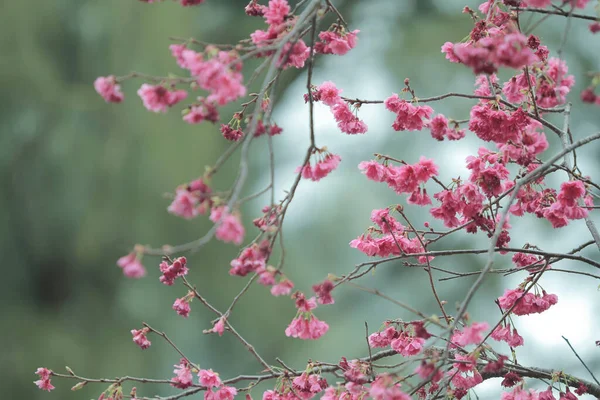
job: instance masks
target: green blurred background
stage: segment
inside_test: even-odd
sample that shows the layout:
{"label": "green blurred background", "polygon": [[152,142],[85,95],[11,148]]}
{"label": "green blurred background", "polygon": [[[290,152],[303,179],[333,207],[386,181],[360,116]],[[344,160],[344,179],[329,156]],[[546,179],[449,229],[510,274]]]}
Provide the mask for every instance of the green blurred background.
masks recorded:
{"label": "green blurred background", "polygon": [[[158,258],[144,258],[149,275],[143,280],[126,280],[114,263],[136,243],[157,245],[187,242],[203,235],[211,224],[203,217],[188,222],[168,214],[166,193],[200,175],[228,145],[212,124],[191,126],[182,121],[178,106],[165,115],[146,112],[135,92],[143,81],[124,82],[125,102],[119,105],[107,104],[92,90],[95,77],[139,71],[155,75],[181,74],[168,50],[169,36],[194,37],[210,42],[235,43],[263,25],[261,20],[244,16],[245,1],[208,1],[200,7],[184,8],[175,3],[144,4],[134,0],[77,1],[57,0],[50,2],[3,2],[0,18],[0,88],[0,246],[4,272],[0,288],[0,393],[13,399],[55,399],[96,398],[106,386],[93,384],[74,394],[68,391],[74,382],[54,379],[55,392],[42,394],[33,384],[35,368],[43,366],[63,373],[65,364],[84,377],[138,376],[169,379],[179,358],[166,343],[153,336],[153,347],[143,352],[132,343],[129,330],[140,327],[142,320],[167,333],[191,359],[228,377],[261,371],[257,363],[233,336],[202,335],[213,317],[194,301],[190,318],[185,320],[170,309],[175,298],[186,294],[182,286],[167,287],[158,283]],[[459,143],[433,143],[428,133],[392,132],[390,114],[375,108],[360,111],[370,128],[364,137],[349,137],[338,133],[327,109],[317,107],[317,141],[344,159],[338,171],[320,183],[302,183],[286,229],[286,272],[303,292],[332,272],[340,275],[365,258],[347,245],[368,226],[370,210],[403,201],[384,187],[365,180],[355,166],[380,151],[416,163],[419,153],[436,159],[442,167],[442,177],[467,176],[461,161],[481,144],[471,138]],[[474,82],[469,70],[446,62],[438,49],[446,40],[460,41],[472,27],[469,17],[459,13],[465,1],[426,0],[337,1],[353,28],[361,29],[359,45],[349,56],[318,61],[314,83],[332,79],[351,97],[381,99],[400,91],[406,76],[421,97],[453,91],[469,92]],[[319,342],[302,342],[282,335],[295,312],[292,300],[273,298],[263,286],[253,287],[234,312],[231,322],[271,364],[277,356],[300,369],[309,358],[335,362],[340,356],[357,357],[366,355],[364,320],[375,330],[385,318],[414,318],[378,298],[347,287],[335,292],[336,304],[318,310],[317,316],[331,324],[330,332]],[[592,339],[599,326],[591,317],[593,307],[599,304],[594,281],[548,274],[545,287],[558,294],[566,306],[545,319],[518,321],[533,345],[521,354],[532,366],[543,354],[546,366],[578,371],[580,367],[566,348],[548,360],[548,352],[566,333],[584,354],[596,355]],[[274,139],[277,151],[277,199],[289,187],[308,141],[307,110],[302,100],[305,73],[287,71],[274,119],[285,131]],[[190,279],[216,307],[224,310],[247,280],[228,276],[229,261],[237,255],[236,247],[215,242],[190,257]],[[576,23],[569,35],[565,56],[578,82],[572,95],[574,130],[578,138],[596,131],[600,121],[598,109],[579,103],[578,93],[586,84],[582,74],[598,65],[598,52],[592,52],[586,25]],[[429,313],[437,312],[430,296],[422,296],[428,281],[423,271],[406,268],[399,263],[380,267],[375,275],[365,277],[365,284]],[[550,250],[568,250],[587,238],[583,223],[553,232],[541,221],[529,218],[515,228],[512,243],[518,247],[528,241]],[[472,316],[487,321],[496,310],[491,300],[524,276],[504,280],[491,278],[478,294]],[[262,137],[253,148],[252,169],[245,195],[267,183],[266,141]],[[440,295],[452,305],[461,300],[471,280],[452,280],[439,286]],[[481,268],[481,257],[437,259],[438,266],[466,271]],[[433,108],[457,119],[465,118],[472,103],[452,99]],[[542,24],[539,34],[550,47],[561,41],[563,20]],[[598,170],[598,146],[581,151],[581,169],[593,177]],[[449,240],[437,248],[485,247],[485,237],[464,236]],[[251,221],[268,201],[265,197],[243,208],[248,239],[255,234]],[[225,190],[234,179],[237,166],[235,159],[215,178],[216,185]],[[138,387],[140,395],[168,395],[174,388]],[[418,225],[429,219],[426,213],[408,207]],[[236,109],[222,110],[224,120]],[[598,253],[590,250],[584,254],[597,259]],[[499,258],[499,265],[508,265],[509,258]],[[560,144],[549,137],[553,150]],[[583,268],[565,262],[562,267]],[[247,77],[255,64],[248,63]]]}

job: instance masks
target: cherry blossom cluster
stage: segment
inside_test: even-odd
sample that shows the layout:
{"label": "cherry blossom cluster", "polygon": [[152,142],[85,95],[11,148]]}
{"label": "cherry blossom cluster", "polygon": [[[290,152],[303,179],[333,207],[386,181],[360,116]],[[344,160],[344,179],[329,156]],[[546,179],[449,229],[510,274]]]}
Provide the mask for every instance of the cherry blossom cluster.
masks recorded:
{"label": "cherry blossom cluster", "polygon": [[[350,102],[343,99],[340,95],[342,90],[337,88],[333,82],[326,81],[312,91],[310,95],[315,102],[321,102],[329,107],[337,123],[338,128],[343,132],[347,134],[363,134],[367,132],[368,126],[354,114],[359,110],[356,107],[354,113],[350,107]],[[305,102],[309,102],[309,94],[304,96]]]}
{"label": "cherry blossom cluster", "polygon": [[317,149],[315,153],[317,161],[313,164],[307,163],[306,165],[298,167],[296,170],[297,173],[301,173],[302,178],[314,181],[318,181],[328,175],[334,170],[336,169],[341,161],[341,157],[338,155],[330,153],[325,149]]}
{"label": "cherry blossom cluster", "polygon": [[[443,43],[439,57],[473,72],[474,90],[420,99],[407,77],[403,89],[386,92],[383,100],[348,99],[331,79],[316,85],[311,80],[316,57],[345,55],[358,45],[359,29],[352,29],[331,0],[300,1],[294,6],[286,0],[250,0],[244,9],[246,15],[262,20],[260,27],[235,45],[213,45],[192,39],[169,45],[170,54],[187,76],[156,77],[134,72],[122,77],[97,77],[94,90],[108,103],[122,103],[125,98],[120,84],[135,77],[145,80],[137,92],[147,110],[161,114],[191,98],[182,108],[183,120],[191,125],[209,121],[231,147],[201,177],[176,187],[166,211],[188,221],[205,214],[214,225],[204,237],[190,244],[158,248],[138,245],[116,263],[128,278],[142,278],[148,274],[141,257],[164,255],[155,271],[164,285],[182,284],[187,290],[170,306],[180,317],[189,318],[193,299],[217,315],[203,334],[234,335],[261,365],[261,376],[243,375],[224,381],[211,369],[200,369],[164,334],[146,324],[130,331],[133,342],[144,351],[151,346],[151,333],[165,339],[181,357],[170,379],[161,382],[180,390],[177,398],[203,391],[205,400],[232,400],[258,383],[273,380],[275,385],[262,393],[263,400],[306,400],[319,396],[326,400],[397,400],[438,398],[469,399],[474,388],[489,377],[501,376],[502,399],[548,400],[557,398],[573,400],[587,392],[600,395],[600,387],[557,371],[524,368],[517,362],[516,351],[530,340],[518,334],[517,319],[545,312],[558,303],[558,295],[547,292],[540,284],[545,272],[562,259],[571,258],[598,267],[598,262],[577,255],[585,246],[600,242],[589,218],[597,185],[569,160],[576,147],[569,126],[570,106],[567,99],[576,82],[564,59],[553,56],[540,37],[522,30],[519,17],[524,12],[539,12],[577,19],[574,9],[585,9],[590,0],[485,0],[477,9],[463,8],[473,27],[464,41]],[[384,183],[399,196],[395,205],[371,211],[371,225],[348,244],[370,258],[341,277],[331,274],[311,287],[314,297],[293,283],[298,270],[282,271],[284,257],[277,263],[272,260],[279,239],[283,253],[282,225],[295,192],[307,179],[324,186],[345,155],[331,153],[321,143],[313,121],[313,107],[320,102],[329,108],[339,130],[347,135],[366,134],[369,126],[357,115],[361,107],[382,107],[395,116],[390,128],[397,132],[428,130],[435,143],[460,140],[469,135],[480,142],[463,161],[467,174],[443,180],[438,172],[447,166],[437,161],[433,145],[413,164],[389,155],[375,154],[375,159],[360,162],[358,169],[371,181]],[[319,306],[335,304],[333,290],[392,260],[415,258],[416,263],[403,262],[426,272],[441,316],[403,306],[420,317],[416,320],[385,319],[377,331],[367,329],[368,357],[349,360],[343,356],[337,364],[310,360],[305,369],[296,371],[277,359],[284,368],[272,366],[232,326],[233,307],[254,282],[266,287],[272,295],[294,301],[296,313],[281,335],[302,340],[319,340],[329,331],[329,324],[314,315]],[[250,142],[262,136],[269,140],[269,154],[274,161],[273,138],[284,130],[271,119],[278,79],[288,68],[309,68],[304,101],[310,113],[310,142],[291,188],[277,201],[272,160],[270,185],[264,190],[242,199]],[[457,232],[489,237],[488,261],[454,315],[449,315],[447,301],[439,297],[432,271],[439,270],[457,277],[471,275],[438,267],[452,251],[431,251],[430,246]],[[177,254],[196,249],[213,238],[241,247],[228,266],[230,276],[249,277],[246,285],[224,312],[218,311],[188,279],[188,259]],[[521,248],[510,247],[511,219],[534,216],[553,228],[560,228],[584,218],[594,239],[568,254],[547,253],[528,243]],[[490,296],[501,312],[496,324],[471,319],[467,310],[473,295],[494,263],[493,253],[512,254],[511,272],[527,272],[521,284]],[[87,380],[72,373],[63,376],[45,368],[38,368],[36,386],[51,392],[50,376],[79,380],[73,391],[91,382],[111,383],[98,400],[123,398],[123,382],[139,378]],[[467,119],[455,119],[436,112],[430,103],[456,96],[472,102]],[[213,179],[237,149],[241,148],[240,174],[229,190],[220,190]],[[267,70],[260,93],[249,93],[245,79],[244,62],[251,58],[264,59]],[[243,202],[270,192],[271,198],[253,221],[253,230],[243,225],[241,215]],[[414,225],[407,211],[414,206],[425,208],[433,220]],[[552,162],[547,161],[551,134],[557,134],[564,152]],[[600,80],[597,75],[581,94],[582,102],[600,104],[594,91]],[[526,377],[552,381],[544,392],[527,388]],[[564,114],[565,126],[563,131],[548,120],[549,113]],[[494,349],[487,338],[509,345],[510,357]],[[221,120],[222,107],[243,101],[232,115]],[[379,365],[374,361],[401,356],[400,365]],[[547,174],[565,174],[559,184],[551,187]],[[205,0],[179,0],[182,6],[199,5]],[[225,384],[249,380],[247,388]],[[598,21],[589,25],[592,34],[600,30]],[[377,290],[366,290],[389,300]],[[325,378],[328,373],[338,380],[334,382]],[[138,398],[134,387],[129,398]],[[159,0],[140,0],[152,4]]]}
{"label": "cherry blossom cluster", "polygon": [[[386,257],[392,255],[420,253],[424,252],[422,241],[420,237],[409,238],[405,232],[405,227],[392,216],[389,215],[391,209],[381,209],[372,211],[371,219],[377,226],[367,229],[371,233],[364,234],[355,239],[350,242],[350,246],[357,249],[367,255],[372,256]],[[434,257],[418,256],[416,260],[420,263],[425,263],[432,260]],[[373,237],[376,235],[380,237]]]}
{"label": "cherry blossom cluster", "polygon": [[304,339],[317,339],[324,335],[328,331],[329,327],[327,323],[317,319],[313,312],[314,309],[317,308],[317,302],[315,298],[306,299],[305,295],[301,292],[297,292],[292,296],[295,300],[298,311],[296,316],[285,330],[286,336]]}
{"label": "cherry blossom cluster", "polygon": [[[260,6],[254,1],[249,4],[246,9],[246,13],[253,16],[262,16],[269,27],[265,30],[257,30],[250,35],[251,41],[259,48],[266,48],[275,43],[286,35],[289,28],[293,26],[295,22],[295,18],[290,15],[291,8],[287,0],[274,0],[269,2],[268,6]],[[278,66],[284,69],[289,67],[302,68],[310,55],[311,50],[301,38],[294,43],[285,43],[278,62]],[[275,50],[266,50],[260,54],[265,57],[275,54]]]}

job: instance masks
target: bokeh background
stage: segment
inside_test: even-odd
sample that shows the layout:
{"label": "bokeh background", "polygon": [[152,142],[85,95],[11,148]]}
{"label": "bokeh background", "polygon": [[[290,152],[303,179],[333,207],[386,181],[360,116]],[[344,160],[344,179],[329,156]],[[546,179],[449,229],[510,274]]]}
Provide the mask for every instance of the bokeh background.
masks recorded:
{"label": "bokeh background", "polygon": [[[184,124],[177,106],[165,115],[146,112],[135,92],[143,81],[124,82],[125,103],[108,105],[92,90],[95,77],[141,71],[156,75],[181,72],[168,52],[169,36],[194,37],[210,42],[231,43],[262,27],[262,21],[244,16],[245,1],[208,1],[201,7],[183,8],[174,3],[145,4],[131,0],[57,0],[50,2],[3,2],[0,18],[0,251],[3,267],[0,289],[0,394],[15,399],[96,398],[106,386],[92,384],[77,393],[68,392],[72,382],[55,379],[56,390],[48,395],[33,386],[34,370],[41,365],[62,373],[66,365],[85,377],[139,376],[168,379],[179,358],[168,345],[154,336],[152,348],[143,352],[132,343],[129,331],[145,322],[166,332],[191,359],[226,376],[259,372],[259,365],[233,336],[202,335],[213,316],[194,301],[190,318],[185,321],[170,308],[175,298],[186,294],[182,286],[167,287],[158,283],[158,258],[144,258],[149,274],[144,280],[126,280],[114,263],[136,243],[157,245],[182,243],[200,237],[211,226],[205,217],[186,222],[165,212],[169,201],[164,194],[200,175],[228,145],[215,126]],[[380,106],[364,106],[360,113],[369,126],[369,134],[353,138],[338,132],[327,108],[318,105],[317,142],[343,157],[341,167],[321,183],[302,182],[285,227],[286,272],[303,292],[330,273],[341,275],[366,258],[347,245],[369,225],[370,210],[404,202],[386,187],[366,180],[355,166],[378,151],[415,163],[421,154],[437,159],[443,179],[467,175],[463,159],[482,143],[472,136],[458,143],[434,142],[427,132],[394,132],[390,127],[393,117]],[[336,1],[353,28],[361,29],[358,47],[346,56],[323,58],[316,65],[314,83],[333,79],[348,97],[382,99],[399,90],[407,76],[420,97],[455,91],[470,92],[474,78],[466,68],[446,62],[439,49],[445,41],[460,41],[472,27],[469,17],[459,12],[466,3],[475,9],[477,0],[376,0],[372,1]],[[233,313],[232,323],[271,364],[277,356],[299,369],[311,358],[331,362],[366,355],[364,321],[375,331],[386,318],[414,318],[392,304],[348,286],[336,291],[336,305],[319,308],[317,316],[331,324],[330,332],[318,342],[305,342],[285,337],[283,331],[295,313],[292,300],[273,298],[263,286],[253,287]],[[598,282],[581,276],[547,273],[540,283],[550,292],[559,294],[559,304],[542,315],[519,318],[516,323],[528,345],[517,353],[522,364],[561,369],[589,378],[561,338],[566,335],[595,372],[600,371],[600,352],[593,343],[600,338]],[[288,71],[273,118],[285,131],[275,139],[278,199],[290,185],[308,142],[307,109],[303,101],[306,72]],[[573,131],[577,139],[599,130],[599,108],[580,103],[578,93],[587,83],[583,73],[598,68],[600,37],[590,36],[585,23],[573,23],[563,53],[578,82],[569,99],[574,102]],[[238,254],[234,246],[214,242],[189,257],[191,282],[218,308],[225,309],[246,280],[228,276],[228,262]],[[362,282],[428,313],[436,313],[424,272],[396,264],[383,265]],[[582,220],[560,230],[552,230],[547,222],[526,218],[514,224],[512,246],[534,243],[547,250],[568,251],[589,237]],[[473,302],[472,318],[491,322],[499,314],[491,299],[519,283],[524,275],[507,278],[490,277]],[[245,188],[246,195],[263,187],[269,179],[265,137],[253,144],[251,177]],[[439,283],[440,296],[453,308],[475,278]],[[541,24],[537,33],[554,50],[562,40],[564,19],[555,17]],[[437,245],[436,249],[485,247],[486,237],[459,234]],[[458,119],[467,118],[471,101],[451,99],[433,106],[439,112]],[[481,269],[483,257],[436,259],[437,266],[464,271]],[[579,151],[579,164],[584,172],[598,180],[598,144]],[[252,221],[269,198],[262,198],[242,208],[249,239],[253,234]],[[216,185],[225,190],[236,176],[236,159],[217,176]],[[484,398],[497,398],[498,381],[484,384],[477,392]],[[144,386],[140,395],[174,394],[173,388]],[[430,219],[424,211],[408,207],[412,220],[419,225]],[[563,261],[560,266],[590,272],[589,267]],[[591,247],[582,253],[598,261],[598,250]],[[497,256],[498,266],[509,266],[510,258]],[[559,148],[557,138],[547,135],[553,150]],[[564,175],[549,180],[558,186]],[[223,118],[236,109],[223,110]]]}

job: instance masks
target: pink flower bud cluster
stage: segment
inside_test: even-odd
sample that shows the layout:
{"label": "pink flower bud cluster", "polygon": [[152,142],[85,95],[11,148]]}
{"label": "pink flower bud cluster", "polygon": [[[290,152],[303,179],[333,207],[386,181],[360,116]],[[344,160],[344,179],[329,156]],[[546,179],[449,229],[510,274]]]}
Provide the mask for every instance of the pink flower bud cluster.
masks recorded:
{"label": "pink flower bud cluster", "polygon": [[[368,126],[353,113],[348,102],[341,98],[340,93],[341,95],[342,90],[337,88],[333,82],[326,81],[310,93],[314,102],[321,102],[330,107],[338,126],[341,131],[348,134],[363,134],[367,132]],[[307,93],[304,97],[306,103],[309,101],[309,97]]]}

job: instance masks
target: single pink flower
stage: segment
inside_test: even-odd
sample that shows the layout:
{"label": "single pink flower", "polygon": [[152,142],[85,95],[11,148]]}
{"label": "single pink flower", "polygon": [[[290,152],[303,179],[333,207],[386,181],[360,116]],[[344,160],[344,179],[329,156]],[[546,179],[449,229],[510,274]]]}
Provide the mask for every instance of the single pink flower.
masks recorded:
{"label": "single pink flower", "polygon": [[186,319],[188,317],[191,310],[190,303],[189,305],[190,300],[189,296],[183,296],[185,297],[176,299],[172,307],[177,313],[177,314],[182,316]]}
{"label": "single pink flower", "polygon": [[171,386],[181,389],[185,389],[193,385],[192,367],[187,361],[187,360],[181,357],[180,364],[174,366],[175,368],[173,372],[176,376],[171,379]]}
{"label": "single pink flower", "polygon": [[287,0],[270,0],[268,4],[268,8],[264,12],[264,17],[266,22],[270,25],[277,25],[282,24],[285,20],[286,16],[290,13],[291,9],[289,4]]}
{"label": "single pink flower", "polygon": [[364,161],[359,163],[358,167],[367,177],[367,178],[376,182],[385,182],[387,178],[387,168],[378,162],[374,160],[370,161]]}
{"label": "single pink flower", "polygon": [[198,372],[199,382],[200,384],[208,388],[219,387],[223,384],[220,378],[218,373],[216,373],[211,369],[208,370],[202,369]]}
{"label": "single pink flower", "polygon": [[239,212],[235,212],[231,214],[227,211],[225,206],[212,208],[210,219],[217,224],[215,235],[216,238],[226,243],[232,243],[239,245],[243,242],[245,231],[240,218]]}
{"label": "single pink flower", "polygon": [[188,190],[184,188],[176,189],[175,197],[172,202],[167,209],[168,212],[174,215],[179,216],[186,219],[191,219],[201,214],[198,205],[198,197]]}
{"label": "single pink flower", "polygon": [[138,279],[144,277],[146,274],[146,270],[134,251],[127,255],[122,257],[117,260],[117,265],[123,269],[124,275],[130,278]]}
{"label": "single pink flower", "polygon": [[326,105],[331,107],[335,105],[339,102],[342,101],[340,97],[342,90],[337,88],[334,83],[330,81],[326,81],[321,84],[317,89],[317,95],[321,102],[322,102]]}
{"label": "single pink flower", "polygon": [[224,332],[225,328],[225,323],[226,319],[225,317],[221,317],[215,324],[211,330],[209,331],[216,333],[220,336],[222,336]]}
{"label": "single pink flower", "polygon": [[150,331],[149,328],[145,327],[139,330],[131,330],[131,334],[133,335],[133,340],[142,350],[146,349],[151,346],[151,342],[147,339],[146,334]]}
{"label": "single pink flower", "polygon": [[99,94],[104,98],[106,102],[120,103],[124,100],[124,96],[119,85],[116,82],[116,78],[112,75],[106,77],[99,77],[95,80],[94,85],[95,90]]}
{"label": "single pink flower", "polygon": [[271,290],[270,291],[273,296],[276,296],[289,295],[294,286],[293,282],[286,278],[285,278],[278,283],[272,286]]}
{"label": "single pink flower", "polygon": [[39,389],[44,390],[49,392],[55,388],[52,384],[50,379],[41,379],[34,382]]}

